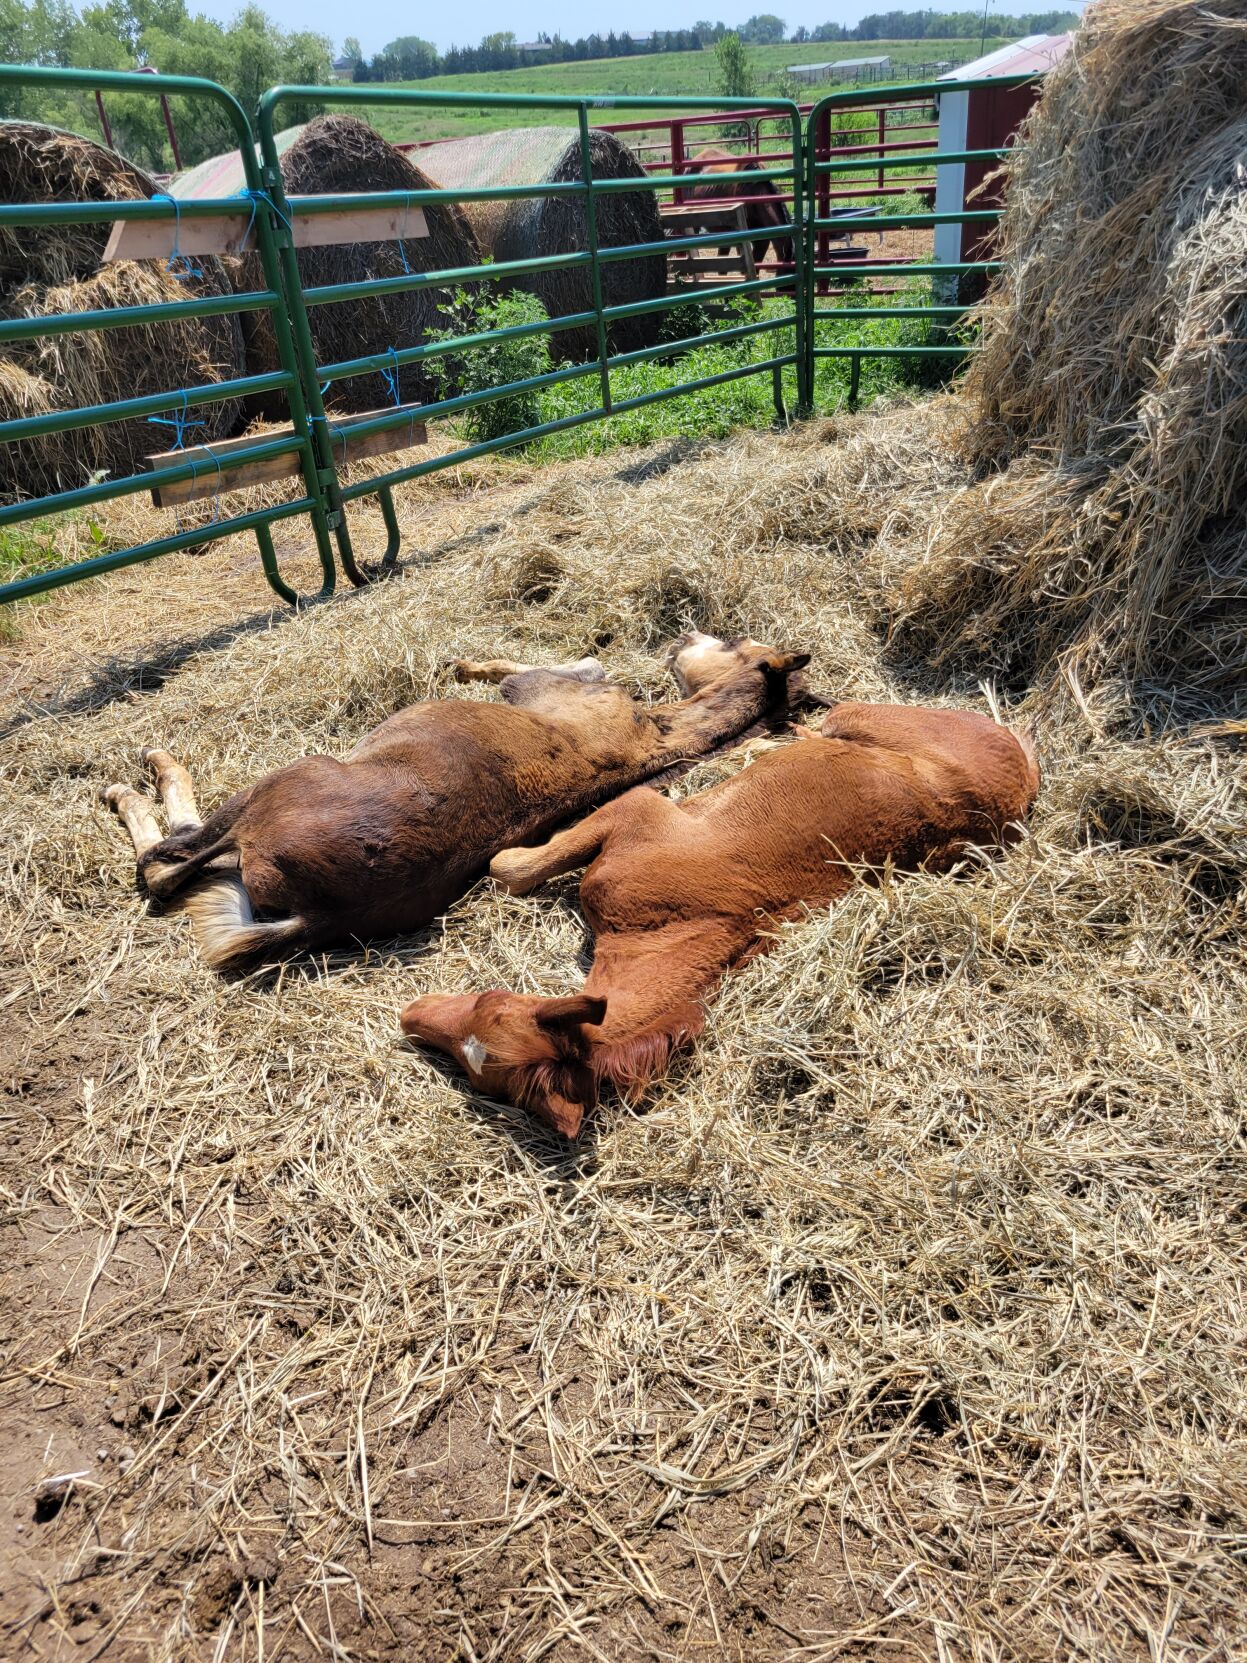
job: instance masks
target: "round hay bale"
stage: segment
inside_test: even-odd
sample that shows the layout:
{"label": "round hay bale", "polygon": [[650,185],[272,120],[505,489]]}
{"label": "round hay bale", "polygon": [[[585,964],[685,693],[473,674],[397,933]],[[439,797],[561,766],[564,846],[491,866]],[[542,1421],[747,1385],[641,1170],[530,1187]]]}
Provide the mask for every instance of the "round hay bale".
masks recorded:
{"label": "round hay bale", "polygon": [[[10,480],[20,481],[20,490],[13,495],[44,495],[60,490],[62,482],[85,483],[78,475],[71,449],[72,434],[55,434],[36,441],[26,441],[6,448],[6,470]],[[8,358],[0,357],[0,422],[47,414],[58,407],[56,388],[52,383],[22,367]],[[11,493],[7,486],[0,499],[8,499]]]}
{"label": "round hay bale", "polygon": [[[120,201],[152,197],[156,188],[150,177],[115,152],[59,128],[23,121],[0,121],[0,201],[14,204],[59,201]],[[0,226],[0,295],[9,288],[31,282],[60,284],[97,271],[112,227],[104,223],[90,225]]]}
{"label": "round hay bale", "polygon": [[[566,128],[545,127],[491,133],[437,144],[421,154],[443,187],[464,189],[576,180],[581,177],[580,137]],[[589,245],[583,203],[567,198],[530,198],[463,204],[484,250],[498,262],[582,251]],[[598,240],[601,247],[663,241],[655,191],[645,188],[597,197]],[[660,253],[602,266],[603,302],[608,306],[661,298],[666,286],[666,255]],[[587,268],[572,268],[517,278],[512,285],[537,295],[551,317],[593,309],[591,274]],[[595,129],[590,138],[591,167],[595,179],[646,178],[636,156],[612,135]],[[659,340],[661,313],[617,321],[610,329],[610,346],[617,351],[637,350]],[[596,331],[592,327],[558,332],[550,338],[555,357],[586,359],[597,353]]]}
{"label": "round hay bale", "polygon": [[[282,183],[288,196],[429,189],[435,184],[367,124],[351,116],[328,115],[280,135]],[[476,238],[464,214],[456,207],[425,207],[428,236],[397,242],[352,243],[297,251],[300,276],[304,288],[401,276],[406,273],[474,266],[480,259]],[[420,345],[429,331],[444,327],[445,290],[426,289],[312,307],[308,313],[318,364]],[[379,374],[334,383],[325,398],[328,407],[350,412],[377,408],[390,402],[389,388]],[[268,315],[249,314],[246,325],[246,348],[249,373],[266,373],[279,367],[276,339]],[[427,373],[418,366],[404,366],[397,387],[404,403],[438,396]],[[259,257],[248,255],[232,264],[232,277],[242,288],[263,287]]]}
{"label": "round hay bale", "polygon": [[1006,208],[999,229],[1003,269],[980,310],[984,341],[962,385],[966,455],[973,483],[950,504],[902,581],[896,609],[904,630],[938,661],[954,657],[1016,677],[1061,669],[1071,687],[1086,689],[1111,674],[1242,701],[1247,624],[1247,215],[1242,158],[1247,146],[1247,0],[1225,0],[1213,10],[1191,0],[1095,0],[1065,57],[1051,72],[1008,160]]}
{"label": "round hay bale", "polygon": [[[236,378],[243,370],[242,332],[235,316],[146,325],[11,343],[0,352],[0,420],[161,393]],[[221,261],[197,257],[193,269],[176,278],[158,261],[100,263],[111,226],[0,227],[0,318],[37,317],[165,302],[231,292]],[[28,123],[4,122],[0,124],[0,196],[12,201],[148,199],[157,193],[154,180],[120,156],[73,134]],[[15,498],[80,487],[96,472],[125,477],[139,470],[146,455],[173,447],[173,430],[139,419],[22,441],[6,449],[5,497]],[[236,431],[242,407],[236,399],[189,409],[186,442],[211,442]]]}
{"label": "round hay bale", "polygon": [[[243,373],[242,335],[236,317],[222,317],[134,326],[126,329],[54,336],[11,345],[9,367],[32,383],[25,395],[32,407],[5,411],[5,417],[105,403],[233,379]],[[102,471],[119,478],[140,471],[147,455],[175,447],[175,428],[141,418],[18,443],[13,452],[21,494],[41,494],[82,485],[91,474]],[[230,293],[226,277],[210,261],[196,258],[202,276],[180,282],[157,261],[119,262],[102,267],[93,277],[52,287],[31,282],[11,294],[6,315],[40,317],[79,311],[175,302],[184,299],[191,281],[197,294]],[[209,443],[229,435],[237,428],[242,407],[237,399],[189,407],[184,428],[185,444]]]}

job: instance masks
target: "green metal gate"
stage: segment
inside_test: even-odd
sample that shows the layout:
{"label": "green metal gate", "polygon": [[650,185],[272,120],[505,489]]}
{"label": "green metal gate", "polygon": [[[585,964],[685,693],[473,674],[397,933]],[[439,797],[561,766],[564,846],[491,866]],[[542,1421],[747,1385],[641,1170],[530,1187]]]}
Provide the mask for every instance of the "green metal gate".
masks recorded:
{"label": "green metal gate", "polygon": [[[0,447],[109,422],[167,416],[213,400],[279,393],[288,409],[289,430],[232,443],[219,457],[207,447],[220,495],[228,494],[232,470],[277,456],[297,456],[302,489],[293,499],[249,513],[216,515],[210,523],[80,562],[25,576],[0,588],[3,603],[243,531],[254,531],[267,580],[284,600],[300,600],[278,571],[271,526],[307,514],[324,578],[317,599],[334,591],[335,563],[352,584],[364,583],[349,534],[351,505],[376,496],[388,532],[383,567],[397,559],[401,538],[392,487],[422,475],[667,398],[692,394],[722,382],[759,374],[772,377],[778,415],[810,412],[819,359],[849,357],[854,395],[863,356],[905,354],[956,359],[968,348],[948,340],[906,347],[826,344],[818,332],[830,322],[899,315],[955,322],[966,306],[941,300],[884,308],[872,304],[819,308],[817,288],[844,268],[816,263],[827,231],[994,221],[998,209],[890,214],[830,221],[819,214],[819,188],[829,175],[863,168],[860,158],[819,156],[817,135],[829,112],[888,97],[909,101],[949,90],[939,83],[836,93],[819,102],[806,123],[794,102],[781,99],[578,98],[410,91],[382,86],[274,88],[261,98],[255,129],[230,93],[197,78],[0,66],[0,83],[209,99],[226,111],[243,160],[247,201],[265,286],[252,292],[93,312],[0,320],[0,343],[238,312],[267,312],[277,340],[279,371],[0,422]],[[609,261],[753,242],[759,233],[733,237],[722,231],[619,246],[599,244],[598,205],[611,192],[637,190],[637,179],[595,179],[590,151],[590,112],[601,110],[693,112],[762,109],[791,136],[788,165],[748,168],[732,176],[741,196],[768,181],[793,198],[792,225],[766,234],[791,246],[792,271],[621,305],[603,304],[602,272]],[[507,111],[573,121],[580,148],[580,179],[482,188],[287,198],[283,191],[276,138],[278,112],[295,102],[348,109],[377,105]],[[423,404],[413,415],[420,420],[446,418],[488,402],[581,378],[594,378],[599,392],[592,408],[346,482],[341,476],[323,396],[335,382],[394,369],[496,341],[574,327],[593,329],[597,355],[538,376]],[[570,253],[319,287],[301,284],[292,231],[293,216],[359,209],[543,196],[564,196],[584,205],[585,247]],[[424,287],[497,286],[531,272],[577,266],[588,269],[592,309],[446,341],[428,341],[328,363],[317,363],[309,317],[312,307]],[[161,199],[151,201],[0,203],[0,225],[67,225],[157,218],[173,222],[175,242],[178,216],[240,213],[239,199]],[[622,318],[744,299],[780,302],[764,316],[623,353],[610,352],[609,327]],[[619,399],[613,373],[630,364],[682,356],[704,345],[771,337],[775,346],[733,369]],[[191,479],[204,463],[189,461],[0,506],[0,529]],[[925,278],[997,268],[991,260],[954,265],[875,266],[874,274]],[[410,405],[350,425],[353,438],[400,428],[414,420]],[[922,154],[920,166],[993,159],[1000,151]],[[644,184],[662,194],[688,186],[688,172],[648,175]],[[870,170],[915,168],[914,155],[871,158]],[[957,91],[1020,83],[962,81]]]}
{"label": "green metal gate", "polygon": [[[229,312],[267,311],[277,340],[281,368],[277,373],[167,391],[159,395],[0,422],[0,446],[114,421],[175,415],[212,401],[278,391],[285,399],[291,416],[292,436],[258,437],[220,462],[224,490],[230,469],[292,451],[299,456],[304,492],[293,500],[257,513],[229,516],[137,546],[22,578],[0,588],[0,601],[10,601],[247,530],[254,531],[268,582],[292,604],[299,598],[279,575],[270,526],[277,520],[308,514],[323,572],[322,597],[334,589],[335,571],[328,527],[327,480],[322,479],[308,424],[303,373],[291,333],[273,229],[274,214],[260,178],[250,123],[238,102],[220,86],[198,78],[0,66],[0,87],[14,84],[122,92],[145,96],[178,95],[211,101],[223,108],[238,140],[266,287],[248,293],[102,311],[0,320],[0,344],[52,335],[137,326]],[[121,203],[0,203],[0,225],[39,226],[156,219],[176,223],[180,213],[189,216],[238,211],[239,202],[208,200],[177,205],[167,199]],[[0,507],[0,528],[170,485],[195,476],[195,463],[184,463],[160,471],[100,482]]]}

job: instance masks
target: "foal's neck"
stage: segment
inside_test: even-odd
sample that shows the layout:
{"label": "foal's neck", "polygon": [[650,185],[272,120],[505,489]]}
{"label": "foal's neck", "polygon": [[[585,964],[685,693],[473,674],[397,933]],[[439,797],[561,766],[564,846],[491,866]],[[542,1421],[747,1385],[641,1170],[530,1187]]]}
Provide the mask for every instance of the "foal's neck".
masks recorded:
{"label": "foal's neck", "polygon": [[785,682],[754,667],[724,678],[673,705],[652,708],[649,715],[658,739],[663,768],[685,757],[701,757],[725,742],[738,738],[785,699]]}

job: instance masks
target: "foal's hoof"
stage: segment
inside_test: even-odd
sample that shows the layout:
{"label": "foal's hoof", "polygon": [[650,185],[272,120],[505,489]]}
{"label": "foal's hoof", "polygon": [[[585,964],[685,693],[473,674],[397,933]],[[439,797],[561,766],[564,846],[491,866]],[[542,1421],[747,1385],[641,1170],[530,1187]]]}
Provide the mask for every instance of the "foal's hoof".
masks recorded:
{"label": "foal's hoof", "polygon": [[495,885],[504,892],[514,896],[524,895],[535,886],[528,871],[525,852],[520,850],[508,850],[495,855],[489,864],[489,874]]}
{"label": "foal's hoof", "polygon": [[98,794],[99,800],[111,808],[115,809],[123,795],[131,788],[121,783],[113,783],[100,788]]}
{"label": "foal's hoof", "polygon": [[446,668],[452,673],[454,681],[464,683],[472,679],[471,672],[474,667],[471,661],[462,659],[447,660]]}

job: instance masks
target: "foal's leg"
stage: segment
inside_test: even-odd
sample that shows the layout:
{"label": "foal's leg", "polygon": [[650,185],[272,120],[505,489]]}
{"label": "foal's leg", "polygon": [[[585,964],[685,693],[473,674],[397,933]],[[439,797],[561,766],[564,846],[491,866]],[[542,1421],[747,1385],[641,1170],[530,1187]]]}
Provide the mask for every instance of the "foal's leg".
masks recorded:
{"label": "foal's leg", "polygon": [[533,848],[518,847],[501,851],[491,861],[489,871],[495,882],[512,895],[523,895],[547,881],[587,865],[598,855],[609,833],[611,819],[618,807],[619,800],[603,806],[578,823],[556,833],[543,845]]}
{"label": "foal's leg", "polygon": [[496,684],[514,675],[519,675],[536,668],[546,668],[551,673],[582,681],[601,681],[605,679],[605,669],[595,657],[585,657],[577,661],[546,667],[528,665],[515,660],[499,659],[483,661],[459,660],[452,661],[453,674],[458,682],[483,681]]}
{"label": "foal's leg", "polygon": [[164,835],[155,817],[155,806],[148,796],[126,785],[118,783],[102,788],[100,795],[102,800],[114,809],[125,825],[139,857],[163,840]]}
{"label": "foal's leg", "polygon": [[165,808],[171,833],[187,829],[198,828],[202,823],[195,799],[190,773],[165,750],[145,748],[142,753],[142,759],[154,776],[158,793]]}

